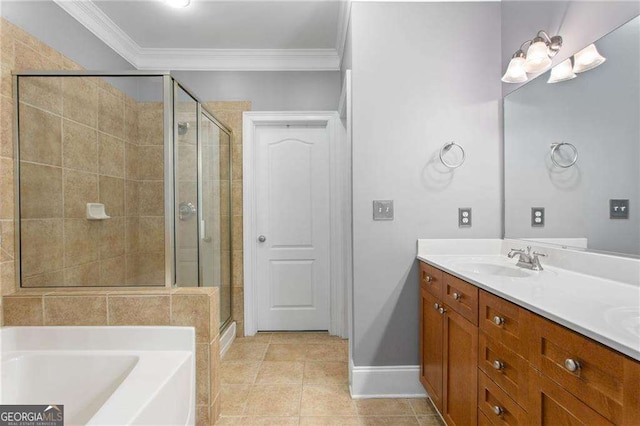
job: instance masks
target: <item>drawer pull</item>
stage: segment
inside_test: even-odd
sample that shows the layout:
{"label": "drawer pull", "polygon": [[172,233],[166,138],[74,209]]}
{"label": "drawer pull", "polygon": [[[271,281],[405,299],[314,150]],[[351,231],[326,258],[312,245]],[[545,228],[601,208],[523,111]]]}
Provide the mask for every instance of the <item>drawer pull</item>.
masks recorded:
{"label": "drawer pull", "polygon": [[498,360],[494,360],[492,365],[494,369],[500,371],[504,369],[505,365],[504,363]]}
{"label": "drawer pull", "polygon": [[571,372],[575,372],[579,370],[582,367],[580,362],[569,358],[564,361],[564,365],[567,370]]}
{"label": "drawer pull", "polygon": [[434,303],[434,308],[435,310],[439,310],[440,309],[440,305],[438,303]]}
{"label": "drawer pull", "polygon": [[493,321],[496,325],[500,326],[504,324],[505,323],[505,319],[501,317],[497,316],[494,316]]}
{"label": "drawer pull", "polygon": [[447,311],[444,307],[440,307],[439,309],[439,313],[442,314],[446,313]]}
{"label": "drawer pull", "polygon": [[425,277],[425,281],[428,282],[428,283],[433,281],[433,277],[429,276],[431,275],[426,275]]}
{"label": "drawer pull", "polygon": [[453,298],[458,301],[461,300],[462,296],[460,293],[454,292],[453,294]]}
{"label": "drawer pull", "polygon": [[496,405],[492,407],[492,411],[493,411],[495,415],[500,416],[504,413],[504,409],[501,407]]}

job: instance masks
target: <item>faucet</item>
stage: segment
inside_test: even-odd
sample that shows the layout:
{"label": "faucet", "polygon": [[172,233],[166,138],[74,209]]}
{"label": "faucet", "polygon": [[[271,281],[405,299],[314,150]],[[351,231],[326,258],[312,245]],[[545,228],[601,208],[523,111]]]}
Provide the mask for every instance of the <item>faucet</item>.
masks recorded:
{"label": "faucet", "polygon": [[507,255],[508,258],[511,259],[517,255],[519,255],[518,261],[516,266],[536,271],[541,271],[544,269],[540,263],[539,257],[546,257],[546,254],[540,253],[535,251],[531,253],[531,246],[527,246],[526,250],[522,249],[511,249]]}

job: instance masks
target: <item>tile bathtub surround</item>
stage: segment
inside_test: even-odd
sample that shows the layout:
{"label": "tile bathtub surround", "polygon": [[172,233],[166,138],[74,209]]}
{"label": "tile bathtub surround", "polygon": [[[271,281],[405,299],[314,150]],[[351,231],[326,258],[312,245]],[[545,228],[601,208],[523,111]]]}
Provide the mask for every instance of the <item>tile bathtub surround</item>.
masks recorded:
{"label": "tile bathtub surround", "polygon": [[3,297],[3,314],[5,326],[56,326],[73,325],[92,326],[111,325],[115,326],[142,325],[193,326],[196,331],[196,386],[197,424],[213,424],[220,410],[220,405],[219,313],[218,288],[140,289],[135,288],[119,289],[82,289],[22,290],[16,293]]}
{"label": "tile bathtub surround", "polygon": [[347,354],[347,341],[321,333],[260,333],[253,337],[236,339],[222,360],[221,376],[221,416],[217,425],[279,424],[306,425],[427,425],[438,426],[443,424],[428,399],[382,399],[352,400],[348,391]]}

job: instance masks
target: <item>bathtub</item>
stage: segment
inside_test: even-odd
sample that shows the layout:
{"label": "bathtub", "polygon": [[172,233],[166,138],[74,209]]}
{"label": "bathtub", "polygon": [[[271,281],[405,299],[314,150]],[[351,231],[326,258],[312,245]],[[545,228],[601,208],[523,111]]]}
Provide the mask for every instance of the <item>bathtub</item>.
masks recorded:
{"label": "bathtub", "polygon": [[195,421],[195,335],[192,327],[0,327],[0,404],[15,404],[64,405],[65,425],[193,425]]}

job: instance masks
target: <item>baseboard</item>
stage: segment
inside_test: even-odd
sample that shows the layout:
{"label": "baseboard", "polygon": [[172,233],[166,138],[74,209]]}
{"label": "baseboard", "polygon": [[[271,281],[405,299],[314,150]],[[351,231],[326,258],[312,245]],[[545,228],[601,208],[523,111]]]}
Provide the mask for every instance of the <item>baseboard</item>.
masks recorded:
{"label": "baseboard", "polygon": [[220,357],[222,358],[226,353],[231,346],[236,337],[236,322],[234,321],[229,324],[223,332],[220,337]]}
{"label": "baseboard", "polygon": [[352,399],[381,398],[422,398],[428,396],[419,380],[420,368],[418,365],[392,366],[354,366],[351,360],[350,365],[350,390]]}

